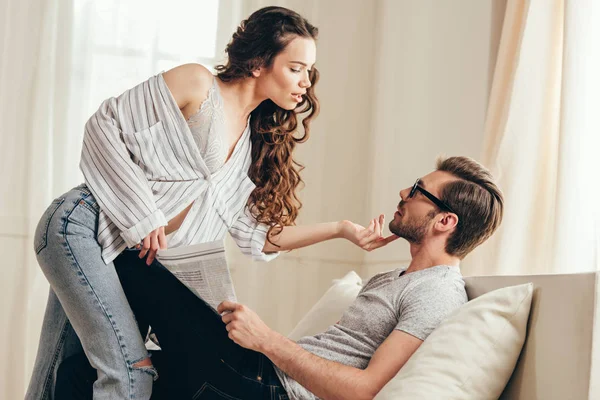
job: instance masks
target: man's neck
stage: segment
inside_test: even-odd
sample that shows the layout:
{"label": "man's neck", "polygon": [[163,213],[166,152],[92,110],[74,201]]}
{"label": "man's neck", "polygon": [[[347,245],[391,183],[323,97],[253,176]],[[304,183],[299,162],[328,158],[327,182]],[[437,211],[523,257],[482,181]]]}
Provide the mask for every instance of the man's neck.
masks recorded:
{"label": "man's neck", "polygon": [[459,267],[460,259],[454,256],[449,255],[444,251],[421,245],[412,244],[410,249],[412,258],[408,268],[407,267],[406,273],[414,272],[441,265],[454,266]]}

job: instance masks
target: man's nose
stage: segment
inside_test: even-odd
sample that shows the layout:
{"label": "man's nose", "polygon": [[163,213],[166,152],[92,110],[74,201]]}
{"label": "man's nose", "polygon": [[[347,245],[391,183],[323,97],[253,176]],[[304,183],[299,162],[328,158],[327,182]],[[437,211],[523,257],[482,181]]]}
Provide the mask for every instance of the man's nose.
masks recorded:
{"label": "man's nose", "polygon": [[402,200],[406,201],[409,197],[408,198],[411,188],[405,188],[401,190],[400,190],[399,194]]}

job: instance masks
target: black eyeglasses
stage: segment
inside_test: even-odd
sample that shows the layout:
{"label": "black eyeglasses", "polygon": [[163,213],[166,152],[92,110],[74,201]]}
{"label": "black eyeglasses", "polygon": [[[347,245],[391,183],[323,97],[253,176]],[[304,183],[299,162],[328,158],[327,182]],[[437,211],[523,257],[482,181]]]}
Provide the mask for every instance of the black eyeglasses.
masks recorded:
{"label": "black eyeglasses", "polygon": [[441,209],[450,212],[457,214],[449,205],[438,198],[420,186],[419,183],[422,179],[417,179],[412,188],[408,197],[411,198],[415,195],[416,191],[418,190],[436,205]]}

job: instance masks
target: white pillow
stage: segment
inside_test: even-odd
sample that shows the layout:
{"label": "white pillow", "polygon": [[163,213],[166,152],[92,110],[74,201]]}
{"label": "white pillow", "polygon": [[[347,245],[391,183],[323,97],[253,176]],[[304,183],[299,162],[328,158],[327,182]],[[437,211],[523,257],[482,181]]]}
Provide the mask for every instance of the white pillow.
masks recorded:
{"label": "white pillow", "polygon": [[532,299],[533,285],[529,283],[521,285],[498,289],[471,300],[456,311],[438,326],[423,343],[398,373],[382,390],[376,397],[377,400],[398,399],[471,399],[475,400],[498,399],[512,374],[525,340],[527,323]]}
{"label": "white pillow", "polygon": [[356,298],[362,286],[362,280],[356,272],[351,271],[342,278],[333,280],[333,284],[322,297],[309,311],[300,321],[288,336],[291,340],[297,340],[305,336],[313,335],[323,332],[330,326],[338,321],[344,312]]}

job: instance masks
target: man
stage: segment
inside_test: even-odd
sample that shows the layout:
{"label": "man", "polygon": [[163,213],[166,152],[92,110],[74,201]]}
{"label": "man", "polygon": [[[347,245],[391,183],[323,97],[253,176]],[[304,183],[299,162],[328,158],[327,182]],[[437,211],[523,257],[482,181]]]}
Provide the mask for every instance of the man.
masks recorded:
{"label": "man", "polygon": [[[461,259],[492,235],[502,221],[503,197],[488,171],[475,161],[466,157],[453,157],[438,161],[437,169],[399,192],[401,200],[388,229],[396,236],[378,241],[369,251],[382,246],[399,237],[409,241],[412,260],[408,267],[376,275],[366,284],[340,321],[323,333],[294,342],[272,330],[247,306],[226,301],[220,304],[216,312],[188,290],[159,264],[147,267],[133,251],[125,253],[117,266],[124,289],[138,319],[148,322],[157,334],[164,352],[154,360],[160,375],[152,398],[303,399],[372,399],[399,370],[440,322],[467,300],[459,265]],[[74,371],[74,362],[59,371],[59,382],[83,382]]]}

